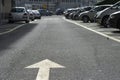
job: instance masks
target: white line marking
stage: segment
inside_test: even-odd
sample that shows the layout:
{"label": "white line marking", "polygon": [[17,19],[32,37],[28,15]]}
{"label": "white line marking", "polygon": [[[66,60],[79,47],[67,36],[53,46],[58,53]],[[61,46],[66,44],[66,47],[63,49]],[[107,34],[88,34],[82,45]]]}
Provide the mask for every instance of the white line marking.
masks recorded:
{"label": "white line marking", "polygon": [[36,80],[49,80],[49,76],[50,68],[65,68],[65,67],[58,64],[54,62],[47,59],[45,60],[44,60],[40,62],[34,64],[27,67],[25,68],[39,68],[38,74],[37,75]]}
{"label": "white line marking", "polygon": [[16,28],[11,29],[8,31],[7,31],[0,33],[0,35],[3,35],[11,32],[27,24],[23,24],[21,25],[14,27]]}
{"label": "white line marking", "polygon": [[120,40],[115,38],[102,33],[92,29],[85,26],[76,22],[69,20],[68,20],[64,18],[63,18],[65,21],[75,24],[86,29],[96,33],[100,35],[110,39],[116,41],[120,43]]}

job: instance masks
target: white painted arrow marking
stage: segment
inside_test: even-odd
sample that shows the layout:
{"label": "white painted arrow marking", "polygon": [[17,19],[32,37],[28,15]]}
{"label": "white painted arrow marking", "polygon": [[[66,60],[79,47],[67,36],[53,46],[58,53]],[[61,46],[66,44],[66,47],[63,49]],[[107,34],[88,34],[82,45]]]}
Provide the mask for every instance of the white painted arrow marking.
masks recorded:
{"label": "white painted arrow marking", "polygon": [[58,64],[47,59],[45,60],[44,60],[35,64],[31,65],[25,68],[39,68],[38,74],[37,75],[36,80],[49,80],[49,76],[50,68],[65,68],[65,67]]}

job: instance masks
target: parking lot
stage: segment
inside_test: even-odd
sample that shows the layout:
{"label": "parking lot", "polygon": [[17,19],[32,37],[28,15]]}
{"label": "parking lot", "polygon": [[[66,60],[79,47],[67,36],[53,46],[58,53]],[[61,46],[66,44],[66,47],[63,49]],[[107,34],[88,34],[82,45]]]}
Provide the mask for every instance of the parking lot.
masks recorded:
{"label": "parking lot", "polygon": [[107,38],[107,39],[111,39],[116,41],[119,42],[120,42],[120,30],[115,28],[112,28],[108,27],[110,28],[105,28],[97,23],[83,23],[83,21],[78,20],[74,20],[62,18],[65,19],[67,21],[78,25],[89,30],[99,34]]}

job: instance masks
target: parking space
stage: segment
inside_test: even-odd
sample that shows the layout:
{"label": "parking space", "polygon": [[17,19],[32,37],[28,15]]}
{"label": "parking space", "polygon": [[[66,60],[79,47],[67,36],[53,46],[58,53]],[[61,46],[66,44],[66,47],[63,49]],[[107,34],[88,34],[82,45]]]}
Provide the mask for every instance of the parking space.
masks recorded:
{"label": "parking space", "polygon": [[9,24],[1,25],[0,28],[0,35],[2,35],[10,32],[24,25],[23,23],[15,23],[13,24]]}
{"label": "parking space", "polygon": [[77,21],[69,19],[67,19],[63,18],[66,20],[73,23],[81,25],[83,27],[88,29],[89,30],[93,30],[91,31],[95,32],[99,34],[103,34],[101,35],[104,36],[116,41],[120,42],[120,30],[115,28],[112,28],[108,27],[110,28],[105,28],[97,23],[84,23],[81,21],[77,20]]}

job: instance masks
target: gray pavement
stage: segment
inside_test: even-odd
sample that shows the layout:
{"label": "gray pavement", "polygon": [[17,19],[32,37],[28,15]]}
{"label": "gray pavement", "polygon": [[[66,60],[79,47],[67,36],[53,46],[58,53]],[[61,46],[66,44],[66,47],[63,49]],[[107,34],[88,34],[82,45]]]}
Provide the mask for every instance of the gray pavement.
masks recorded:
{"label": "gray pavement", "polygon": [[15,23],[13,24],[8,24],[0,25],[0,33],[2,33],[10,30],[11,29],[15,28],[15,27],[20,25],[24,23]]}
{"label": "gray pavement", "polygon": [[[60,16],[53,16],[49,17],[44,17],[40,20],[27,24],[12,32],[8,34],[0,36],[0,80],[37,80],[36,77],[39,69],[37,67],[36,69],[32,68],[25,68],[31,65],[47,59],[51,60],[52,61],[65,67],[66,68],[51,68],[49,74],[49,79],[47,80],[120,80],[120,48],[120,43],[114,41],[95,33],[85,29],[81,27],[66,21]],[[48,66],[44,66],[45,69]]]}

